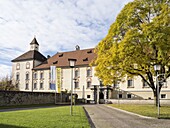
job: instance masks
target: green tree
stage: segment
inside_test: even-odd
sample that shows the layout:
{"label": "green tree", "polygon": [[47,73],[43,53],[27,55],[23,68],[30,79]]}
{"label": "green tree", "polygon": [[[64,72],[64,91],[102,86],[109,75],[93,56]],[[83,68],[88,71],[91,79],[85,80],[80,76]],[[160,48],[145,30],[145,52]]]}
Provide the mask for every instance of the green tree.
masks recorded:
{"label": "green tree", "polygon": [[[121,79],[126,76],[131,77],[140,76],[150,87],[153,91],[154,97],[157,102],[157,88],[154,81],[155,73],[153,65],[157,64],[161,64],[161,71],[158,73],[165,73],[165,81],[170,75],[170,0],[135,0],[127,4],[122,10],[117,17],[115,22],[111,26],[109,31],[107,35],[97,46],[95,50],[97,54],[97,58],[93,63],[97,65],[96,68],[96,75],[102,80],[105,85],[109,84],[113,84],[115,80]],[[159,93],[163,85],[163,84],[160,84],[159,89]]]}
{"label": "green tree", "polygon": [[0,80],[0,90],[9,91],[15,91],[19,90],[16,83],[15,86],[13,83],[12,85],[12,81],[11,78],[10,78],[7,76],[3,78]]}

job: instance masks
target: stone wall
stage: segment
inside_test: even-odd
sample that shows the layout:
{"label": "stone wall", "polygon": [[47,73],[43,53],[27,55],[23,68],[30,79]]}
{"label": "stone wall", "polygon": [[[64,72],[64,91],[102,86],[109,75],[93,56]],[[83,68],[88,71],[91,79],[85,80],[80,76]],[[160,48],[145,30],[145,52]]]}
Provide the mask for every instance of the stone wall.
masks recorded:
{"label": "stone wall", "polygon": [[[0,91],[0,106],[4,106],[17,105],[21,105],[38,104],[51,104],[55,103],[55,95],[54,93],[42,92],[30,92],[14,91]],[[62,94],[62,101],[64,102],[68,102],[68,98],[69,94]],[[61,101],[61,96],[58,92],[56,95],[56,103]]]}

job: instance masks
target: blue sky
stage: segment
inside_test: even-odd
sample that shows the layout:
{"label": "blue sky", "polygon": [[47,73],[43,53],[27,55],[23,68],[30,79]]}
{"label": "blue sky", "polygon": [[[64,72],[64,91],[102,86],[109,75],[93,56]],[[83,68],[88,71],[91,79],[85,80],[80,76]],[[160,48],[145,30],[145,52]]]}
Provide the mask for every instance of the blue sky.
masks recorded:
{"label": "blue sky", "polygon": [[40,52],[47,57],[48,53],[51,56],[58,52],[69,51],[74,50],[76,45],[79,45],[81,49],[90,48],[95,47],[101,39],[105,37],[111,24],[114,22],[117,15],[124,6],[124,5],[133,0],[0,0],[0,64],[0,78],[4,77],[7,75],[11,75],[12,69],[12,65],[11,60],[28,51],[30,47],[29,48],[29,44],[35,35],[40,46]]}

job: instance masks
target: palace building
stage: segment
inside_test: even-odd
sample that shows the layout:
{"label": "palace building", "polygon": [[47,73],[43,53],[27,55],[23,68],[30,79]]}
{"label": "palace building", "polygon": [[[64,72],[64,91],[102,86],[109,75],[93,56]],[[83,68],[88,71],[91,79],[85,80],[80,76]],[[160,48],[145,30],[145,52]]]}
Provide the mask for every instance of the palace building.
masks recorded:
{"label": "palace building", "polygon": [[[39,45],[35,37],[30,44],[30,50],[18,57],[12,60],[12,79],[13,83],[17,85],[20,91],[41,92],[55,92],[59,93],[64,91],[69,93],[71,90],[71,85],[73,85],[73,93],[77,94],[79,99],[85,99],[89,101],[93,101],[98,102],[99,100],[116,99],[154,99],[153,94],[151,88],[145,83],[144,83],[140,77],[136,77],[132,79],[124,78],[123,82],[118,83],[110,86],[103,86],[102,83],[95,74],[95,66],[90,66],[90,63],[97,57],[94,52],[94,48],[86,49],[81,50],[79,46],[76,46],[76,49],[74,51],[66,52],[59,52],[52,56],[53,57],[48,56],[47,58],[39,52]],[[162,89],[160,97],[162,99],[170,99],[170,81],[167,81]],[[55,73],[55,82],[51,80],[52,75],[51,66],[56,66]],[[76,59],[75,65],[72,69],[69,64],[69,59]],[[56,86],[55,89],[56,90],[52,89],[52,82],[54,82]]]}

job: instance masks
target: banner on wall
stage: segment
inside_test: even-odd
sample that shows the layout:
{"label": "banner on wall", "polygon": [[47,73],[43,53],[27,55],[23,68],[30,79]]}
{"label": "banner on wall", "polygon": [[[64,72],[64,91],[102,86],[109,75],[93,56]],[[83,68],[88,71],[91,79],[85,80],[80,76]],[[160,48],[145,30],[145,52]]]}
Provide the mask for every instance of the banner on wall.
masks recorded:
{"label": "banner on wall", "polygon": [[50,66],[51,75],[50,73],[51,77],[50,75],[51,79],[50,88],[52,90],[56,90],[56,66]]}
{"label": "banner on wall", "polygon": [[57,68],[57,83],[58,89],[58,93],[61,93],[61,68]]}

